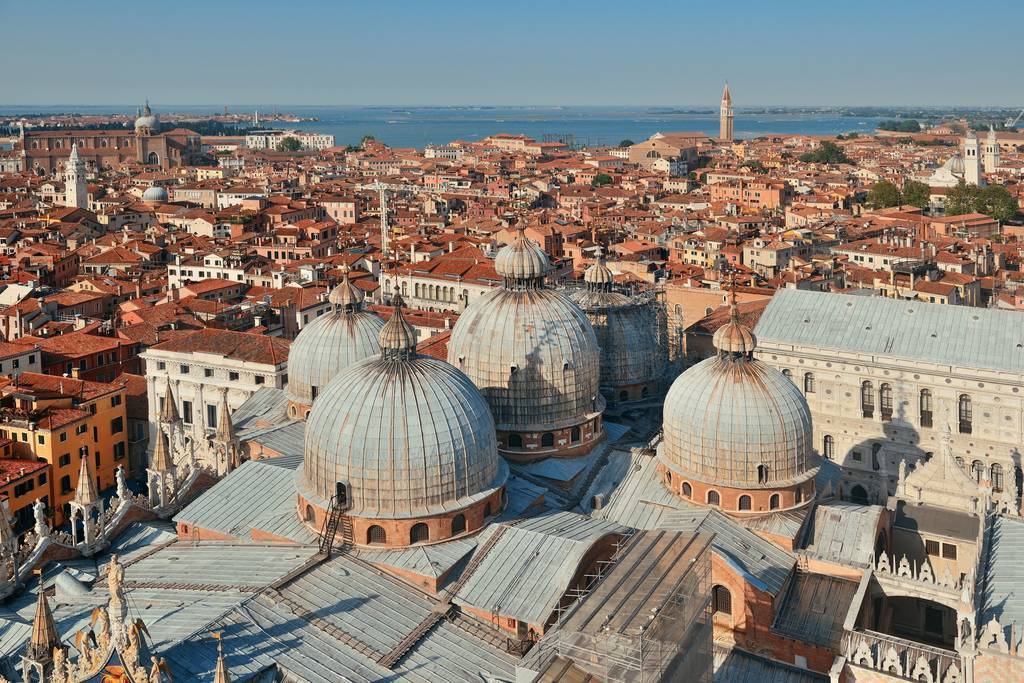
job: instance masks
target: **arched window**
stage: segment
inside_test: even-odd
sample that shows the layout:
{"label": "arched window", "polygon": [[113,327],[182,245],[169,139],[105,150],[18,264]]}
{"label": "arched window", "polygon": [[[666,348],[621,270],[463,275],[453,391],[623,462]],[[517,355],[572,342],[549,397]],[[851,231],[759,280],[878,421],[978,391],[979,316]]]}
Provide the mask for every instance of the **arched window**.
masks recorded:
{"label": "arched window", "polygon": [[578,443],[581,439],[581,431],[579,426],[575,426],[571,428],[570,437],[570,441],[573,443]]}
{"label": "arched window", "polygon": [[414,525],[413,526],[410,531],[410,543],[413,544],[425,542],[429,540],[429,529],[427,525],[421,522]]}
{"label": "arched window", "polygon": [[922,427],[931,428],[933,425],[932,393],[927,389],[920,390],[919,400],[920,424]]}
{"label": "arched window", "polygon": [[465,532],[466,528],[466,518],[464,514],[459,514],[452,519],[451,526],[451,532],[453,536]]}
{"label": "arched window", "polygon": [[738,501],[738,510],[751,510],[751,497],[748,495],[741,495]]}
{"label": "arched window", "polygon": [[155,152],[150,152],[147,157],[147,165],[159,165],[160,162],[158,154]]}
{"label": "arched window", "polygon": [[780,495],[777,493],[773,493],[770,498],[770,504],[769,502],[770,509],[778,509],[780,506]]}
{"label": "arched window", "polygon": [[782,369],[782,373],[785,377],[791,381],[792,381],[792,374],[791,370],[787,369]]}
{"label": "arched window", "polygon": [[813,373],[807,372],[804,376],[804,393],[815,393],[815,378]]}
{"label": "arched window", "polygon": [[957,464],[961,469],[965,469],[965,462],[963,458],[959,456],[955,456],[955,460]]}
{"label": "arched window", "polygon": [[713,613],[719,613],[727,615],[732,615],[731,600],[731,593],[727,588],[721,585],[714,585],[712,591],[712,601]]}
{"label": "arched window", "polygon": [[861,399],[863,418],[872,418],[874,411],[874,395],[873,386],[870,381],[863,381],[861,388]]}
{"label": "arched window", "polygon": [[305,508],[305,512],[304,517],[305,521],[309,523],[313,523],[315,519],[315,515],[312,506],[307,504]]}
{"label": "arched window", "polygon": [[803,493],[801,488],[797,488],[795,491],[795,502],[796,504],[800,504],[802,502],[803,498]]}
{"label": "arched window", "polygon": [[541,447],[552,447],[554,444],[554,437],[553,433],[544,433],[541,438]]}
{"label": "arched window", "polygon": [[830,435],[825,435],[823,439],[823,456],[827,459],[831,460],[834,456],[834,438]]}
{"label": "arched window", "polygon": [[862,505],[868,505],[868,497],[866,489],[862,486],[858,484],[853,487],[850,492],[850,501]]}
{"label": "arched window", "polygon": [[893,407],[892,390],[891,385],[887,383],[882,383],[879,391],[880,399],[880,407],[881,419],[884,421],[891,421],[893,414]]}
{"label": "arched window", "polygon": [[416,298],[420,298],[420,284],[415,282],[414,287],[414,297]]}
{"label": "arched window", "polygon": [[718,492],[713,490],[709,490],[707,494],[707,503],[710,505],[716,505],[716,506],[720,504],[720,496]]}
{"label": "arched window", "polygon": [[687,482],[683,482],[681,489],[682,495],[687,498],[690,498],[692,495],[692,486]]}
{"label": "arched window", "polygon": [[757,467],[757,471],[758,483],[761,484],[768,482],[769,469],[767,465],[763,464],[759,464]]}
{"label": "arched window", "polygon": [[959,426],[959,432],[965,434],[972,434],[972,402],[969,395],[963,394],[959,396],[958,404]]}
{"label": "arched window", "polygon": [[983,477],[984,467],[982,463],[978,460],[974,460],[971,465],[971,475],[975,480],[975,481],[980,483]]}
{"label": "arched window", "polygon": [[384,528],[378,525],[372,525],[367,530],[367,543],[370,545],[381,545],[386,543],[386,532]]}
{"label": "arched window", "polygon": [[676,318],[681,318],[682,316],[682,308],[680,304],[676,304],[674,307],[674,314]]}
{"label": "arched window", "polygon": [[484,512],[484,518],[488,518],[488,517],[492,516],[492,507],[490,502],[489,502],[485,505]]}
{"label": "arched window", "polygon": [[997,463],[993,463],[990,468],[990,478],[994,491],[999,492],[1003,491],[1003,467]]}
{"label": "arched window", "polygon": [[521,448],[523,444],[521,435],[517,434],[512,434],[508,436],[508,446],[511,448]]}
{"label": "arched window", "polygon": [[706,307],[705,310],[705,314],[706,316],[711,315],[714,311],[715,310],[711,307]]}

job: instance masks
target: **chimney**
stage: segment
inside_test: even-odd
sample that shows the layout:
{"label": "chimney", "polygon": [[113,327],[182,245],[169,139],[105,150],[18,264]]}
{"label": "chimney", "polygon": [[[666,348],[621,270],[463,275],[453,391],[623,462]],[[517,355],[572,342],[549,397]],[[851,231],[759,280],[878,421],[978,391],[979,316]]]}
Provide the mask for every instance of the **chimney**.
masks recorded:
{"label": "chimney", "polygon": [[71,373],[72,378],[77,379],[81,378],[80,377],[80,369],[77,367],[73,367]]}

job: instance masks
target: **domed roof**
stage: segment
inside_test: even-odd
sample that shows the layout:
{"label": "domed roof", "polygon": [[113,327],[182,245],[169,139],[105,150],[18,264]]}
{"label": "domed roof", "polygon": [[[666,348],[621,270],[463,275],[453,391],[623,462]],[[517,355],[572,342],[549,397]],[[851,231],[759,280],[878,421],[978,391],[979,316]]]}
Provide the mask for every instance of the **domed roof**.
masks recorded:
{"label": "domed roof", "polygon": [[146,202],[167,202],[169,197],[167,190],[160,186],[152,186],[145,190],[142,196],[142,200]]}
{"label": "domed roof", "polygon": [[[740,488],[769,488],[805,480],[815,472],[811,415],[805,399],[793,382],[777,370],[753,358],[756,342],[753,334],[738,321],[734,303],[732,321],[716,333],[714,340],[719,352],[717,356],[703,361],[680,375],[669,390],[664,406],[663,442],[659,447],[659,457],[667,466],[683,475],[705,482]],[[759,466],[764,466],[768,469],[759,474]]]}
{"label": "domed roof", "polygon": [[587,269],[584,274],[584,280],[588,285],[609,286],[613,285],[614,276],[611,270],[606,264],[602,254],[599,250],[597,261]]}
{"label": "domed roof", "polygon": [[[584,279],[586,286],[585,290],[573,292],[570,296],[579,306],[589,313],[613,307],[629,306],[631,302],[628,296],[621,293],[612,291],[614,276],[611,270],[607,266],[599,249],[597,261],[584,272]],[[594,323],[594,318],[590,317],[591,322]]]}
{"label": "domed roof", "polygon": [[299,490],[323,504],[334,494],[337,481],[348,483],[353,515],[372,518],[406,518],[436,514],[463,508],[486,497],[504,484],[509,470],[498,454],[494,425],[486,400],[467,377],[446,362],[417,354],[402,329],[408,326],[398,308],[381,332],[382,353],[345,369],[327,387],[315,403],[307,423],[304,464]]}
{"label": "domed roof", "polygon": [[145,128],[156,129],[159,119],[152,111],[147,101],[141,115],[135,120],[134,125],[135,131],[145,127]]}
{"label": "domed roof", "polygon": [[290,347],[288,362],[289,381],[287,387],[288,399],[305,406],[314,403],[314,387],[317,394],[322,393],[332,379],[349,366],[380,353],[379,334],[385,323],[382,319],[373,313],[362,310],[362,293],[349,282],[347,272],[343,272],[343,281],[329,294],[329,301],[334,304],[334,309],[305,325]]}
{"label": "domed roof", "polygon": [[551,269],[551,264],[547,256],[541,248],[526,236],[523,228],[519,228],[517,238],[500,250],[495,259],[495,271],[507,281],[513,281],[523,284],[530,281],[540,281]]}
{"label": "domed roof", "polygon": [[963,158],[959,152],[955,152],[951,158],[946,162],[946,166],[950,173],[951,173],[955,176],[962,176],[965,172],[965,164]]}

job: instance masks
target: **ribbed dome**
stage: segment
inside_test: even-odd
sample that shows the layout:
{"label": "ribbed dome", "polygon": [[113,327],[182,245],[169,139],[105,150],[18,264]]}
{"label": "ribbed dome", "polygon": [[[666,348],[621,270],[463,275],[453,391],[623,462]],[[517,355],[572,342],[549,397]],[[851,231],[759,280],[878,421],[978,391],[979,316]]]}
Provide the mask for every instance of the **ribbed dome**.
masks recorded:
{"label": "ribbed dome", "polygon": [[642,384],[656,380],[664,370],[662,352],[658,345],[656,320],[651,309],[636,303],[624,294],[618,292],[586,290],[574,292],[571,297],[585,312],[594,330],[600,351],[600,382],[603,387],[616,387]]}
{"label": "ribbed dome", "polygon": [[[681,474],[706,482],[742,488],[770,488],[807,479],[814,471],[812,420],[806,400],[791,380],[775,369],[753,358],[754,336],[737,319],[734,306],[733,321],[724,327],[735,327],[715,339],[719,354],[696,365],[679,376],[670,388],[664,404],[663,442],[659,447],[659,456],[664,463]],[[767,466],[767,473],[758,475],[759,465]]]}
{"label": "ribbed dome", "polygon": [[[302,329],[290,347],[288,362],[289,381],[287,387],[288,398],[293,402],[308,406],[314,402],[314,386],[318,394],[323,393],[329,382],[343,370],[364,359],[377,356],[380,352],[379,333],[386,323],[375,314],[361,310],[361,294],[338,294],[339,290],[355,289],[348,281],[347,273],[343,274],[343,281],[332,292],[329,298],[335,305],[333,310],[314,320]],[[342,306],[341,301],[350,302]]]}
{"label": "ribbed dome", "polygon": [[467,377],[447,363],[431,357],[412,355],[367,359],[340,373],[316,401],[307,423],[303,474],[300,486],[304,495],[314,495],[326,502],[334,494],[337,481],[348,483],[354,516],[376,518],[406,518],[436,514],[465,507],[493,493],[507,480],[508,468],[498,454],[493,420],[486,400]]}
{"label": "ribbed dome", "polygon": [[499,275],[509,281],[514,281],[522,283],[526,281],[538,281],[546,275],[551,269],[550,261],[542,249],[526,236],[522,228],[520,228],[517,238],[512,242],[501,249],[495,259],[495,269]]}
{"label": "ribbed dome", "polygon": [[963,158],[958,151],[946,162],[948,170],[954,175],[960,176],[965,173],[965,164]]}
{"label": "ribbed dome", "polygon": [[599,369],[600,355],[594,331],[582,310],[564,294],[544,287],[517,289],[506,286],[490,292],[479,298],[464,311],[454,328],[448,344],[448,361],[467,374],[486,396],[499,430],[546,431],[577,424],[583,416],[603,410],[604,402],[599,393]]}
{"label": "ribbed dome", "polygon": [[612,271],[605,263],[604,259],[599,256],[597,262],[587,268],[584,274],[584,281],[589,284],[594,285],[606,285],[610,286],[613,282],[614,278]]}
{"label": "ribbed dome", "polygon": [[167,202],[169,197],[167,190],[160,186],[153,186],[147,189],[146,189],[142,196],[142,201],[155,203],[160,202]]}

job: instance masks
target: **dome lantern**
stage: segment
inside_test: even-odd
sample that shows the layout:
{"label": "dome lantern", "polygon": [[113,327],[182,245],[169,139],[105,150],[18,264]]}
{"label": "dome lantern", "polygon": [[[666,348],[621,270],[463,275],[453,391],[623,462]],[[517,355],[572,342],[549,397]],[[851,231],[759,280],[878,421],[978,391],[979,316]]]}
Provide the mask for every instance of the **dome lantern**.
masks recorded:
{"label": "dome lantern", "polygon": [[330,293],[328,297],[328,301],[335,306],[335,311],[342,311],[349,314],[357,312],[361,309],[364,298],[362,291],[351,283],[349,276],[350,269],[347,265],[343,264],[340,269],[342,274],[342,282],[337,285]]}
{"label": "dome lantern", "polygon": [[599,247],[597,251],[597,262],[585,270],[584,277],[588,291],[610,292],[612,287],[614,277],[612,272],[605,262],[603,252]]}
{"label": "dome lantern", "polygon": [[713,337],[713,344],[718,351],[719,357],[731,359],[737,361],[751,360],[756,346],[756,338],[752,330],[740,321],[735,292],[733,288],[730,293],[730,320],[716,331]]}
{"label": "dome lantern", "polygon": [[495,259],[494,266],[497,273],[502,277],[505,288],[517,290],[542,288],[544,283],[544,278],[551,269],[550,261],[542,249],[525,235],[525,229],[520,225],[516,239],[501,249]]}
{"label": "dome lantern", "polygon": [[416,335],[415,330],[404,318],[402,311],[403,300],[400,295],[396,292],[392,300],[393,312],[392,316],[381,330],[379,339],[383,358],[389,360],[407,360],[415,354],[416,346]]}

